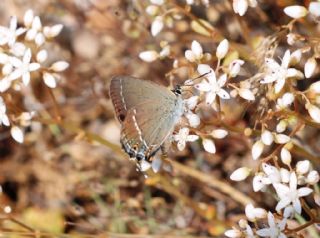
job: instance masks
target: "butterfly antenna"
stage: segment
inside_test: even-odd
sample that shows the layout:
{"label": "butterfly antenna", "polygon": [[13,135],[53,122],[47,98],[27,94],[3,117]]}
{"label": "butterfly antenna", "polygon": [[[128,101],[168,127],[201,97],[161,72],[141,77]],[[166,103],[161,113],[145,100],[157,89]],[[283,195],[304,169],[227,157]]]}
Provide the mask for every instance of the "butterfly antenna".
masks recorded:
{"label": "butterfly antenna", "polygon": [[[186,84],[186,82],[190,83],[196,80],[204,77],[209,74],[213,72],[211,69],[210,71],[200,75],[198,77],[191,79],[185,81]],[[184,86],[192,86],[190,85],[185,85],[187,84],[183,85]]]}

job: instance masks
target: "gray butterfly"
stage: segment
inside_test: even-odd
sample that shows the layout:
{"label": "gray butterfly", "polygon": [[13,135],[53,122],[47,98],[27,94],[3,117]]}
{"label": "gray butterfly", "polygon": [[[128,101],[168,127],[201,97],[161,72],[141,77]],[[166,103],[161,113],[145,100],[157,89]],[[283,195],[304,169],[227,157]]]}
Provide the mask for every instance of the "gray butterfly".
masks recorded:
{"label": "gray butterfly", "polygon": [[181,96],[181,92],[179,87],[172,91],[164,87],[151,82],[139,79],[129,76],[117,76],[111,79],[110,90],[110,95],[115,109],[116,115],[121,125],[121,143],[124,150],[128,153],[131,158],[135,158],[139,161],[144,160],[148,160],[159,150],[161,146],[172,133],[176,124],[179,122],[184,110],[183,100]]}

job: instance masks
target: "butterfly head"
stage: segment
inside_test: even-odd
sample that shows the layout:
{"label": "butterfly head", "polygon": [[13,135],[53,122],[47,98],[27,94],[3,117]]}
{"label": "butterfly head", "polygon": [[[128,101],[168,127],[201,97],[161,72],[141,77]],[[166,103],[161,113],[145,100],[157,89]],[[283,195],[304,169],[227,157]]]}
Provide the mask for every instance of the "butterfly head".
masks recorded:
{"label": "butterfly head", "polygon": [[174,89],[172,90],[173,92],[176,96],[180,96],[182,94],[182,90],[181,85],[176,85]]}

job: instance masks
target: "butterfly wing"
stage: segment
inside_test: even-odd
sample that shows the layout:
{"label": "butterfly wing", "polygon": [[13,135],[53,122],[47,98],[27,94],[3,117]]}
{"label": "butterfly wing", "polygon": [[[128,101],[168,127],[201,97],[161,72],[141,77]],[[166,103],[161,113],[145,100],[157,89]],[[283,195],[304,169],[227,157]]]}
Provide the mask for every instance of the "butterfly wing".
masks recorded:
{"label": "butterfly wing", "polygon": [[148,159],[159,149],[161,145],[172,132],[176,123],[178,122],[183,112],[183,104],[182,99],[166,88],[153,83],[126,76],[127,77],[117,77],[112,80],[110,90],[110,94],[115,107],[117,116],[122,125],[121,138],[121,142],[124,149],[131,157],[135,157],[139,160],[144,159]]}
{"label": "butterfly wing", "polygon": [[164,87],[156,84],[152,82],[139,79],[134,77],[128,76],[116,76],[112,78],[110,85],[110,96],[114,106],[117,118],[121,122],[123,122],[126,116],[128,111],[133,108],[138,106],[139,104],[148,102],[153,102],[158,99],[159,95],[165,97],[170,97],[175,96],[171,91]]}

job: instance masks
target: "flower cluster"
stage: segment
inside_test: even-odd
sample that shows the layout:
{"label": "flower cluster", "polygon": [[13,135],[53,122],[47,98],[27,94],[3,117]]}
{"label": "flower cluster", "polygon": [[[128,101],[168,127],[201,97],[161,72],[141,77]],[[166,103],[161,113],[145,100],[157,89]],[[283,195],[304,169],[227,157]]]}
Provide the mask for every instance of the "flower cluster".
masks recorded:
{"label": "flower cluster", "polygon": [[[257,55],[263,55],[256,60],[250,61],[248,56],[242,59],[237,43],[220,37],[218,41],[211,36],[216,33],[207,21],[201,19],[195,20],[196,16],[190,17],[190,8],[174,4],[175,1],[155,1],[146,7],[146,11],[152,17],[151,32],[152,37],[159,37],[165,27],[173,27],[174,23],[185,16],[191,19],[190,29],[204,37],[208,37],[215,49],[211,51],[212,45],[208,46],[208,41],[192,40],[182,48],[187,49],[180,52],[174,49],[174,42],[161,38],[160,50],[149,50],[140,52],[140,59],[146,62],[153,62],[159,59],[173,61],[171,75],[188,68],[188,78],[183,85],[183,94],[185,110],[179,130],[174,133],[172,140],[180,151],[184,150],[188,142],[193,142],[199,139],[205,151],[212,154],[218,151],[214,139],[223,139],[231,132],[240,132],[251,141],[251,157],[255,162],[256,168],[248,167],[242,167],[235,170],[230,177],[232,181],[242,181],[253,176],[253,192],[273,194],[276,201],[274,209],[268,210],[254,207],[250,204],[245,208],[247,220],[240,220],[238,225],[224,234],[229,237],[286,237],[290,232],[287,223],[297,215],[301,215],[303,210],[310,214],[308,207],[304,205],[306,197],[310,198],[315,192],[314,186],[319,182],[319,174],[310,161],[296,156],[297,148],[303,149],[298,141],[306,126],[319,128],[320,118],[320,81],[313,76],[319,75],[318,61],[320,57],[319,50],[320,40],[306,37],[295,29],[296,19],[305,17],[307,20],[317,22],[319,18],[320,3],[315,1],[310,3],[308,9],[303,6],[289,6],[284,8],[283,14],[286,19],[293,18],[277,36],[267,37],[261,41],[261,48],[257,47]],[[241,106],[246,105],[252,105],[259,116],[252,116],[254,123],[249,122],[245,129],[234,128],[223,121],[225,116],[223,110],[224,104]],[[261,1],[251,0],[232,0],[233,11],[243,17],[249,8],[257,8]],[[206,113],[212,116],[214,123],[207,125],[204,114],[200,112],[207,109]],[[196,1],[186,1],[186,4],[192,4]]]}
{"label": "flower cluster", "polygon": [[64,61],[54,61],[49,55],[47,48],[47,44],[60,33],[63,27],[61,23],[51,26],[43,26],[39,16],[35,16],[32,10],[28,10],[24,16],[22,24],[18,24],[17,17],[13,16],[10,21],[9,27],[0,26],[0,64],[1,68],[0,87],[0,104],[1,112],[0,116],[2,125],[11,126],[11,135],[16,141],[22,143],[24,139],[23,127],[28,126],[35,112],[23,112],[19,114],[11,114],[11,110],[6,105],[6,95],[10,95],[11,91],[23,91],[23,87],[28,87],[33,76],[42,78],[44,84],[50,88],[55,88],[60,77],[59,73],[68,68],[69,64]]}

